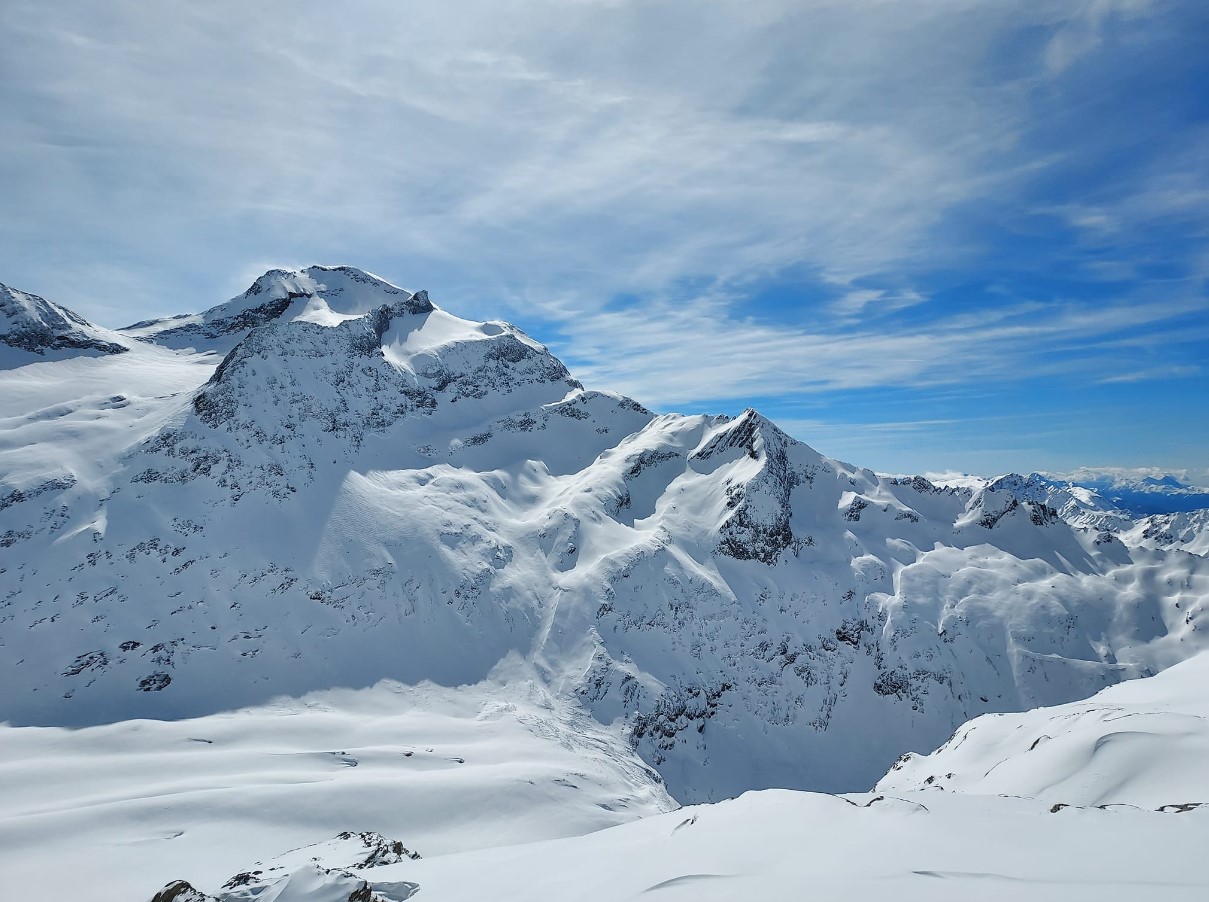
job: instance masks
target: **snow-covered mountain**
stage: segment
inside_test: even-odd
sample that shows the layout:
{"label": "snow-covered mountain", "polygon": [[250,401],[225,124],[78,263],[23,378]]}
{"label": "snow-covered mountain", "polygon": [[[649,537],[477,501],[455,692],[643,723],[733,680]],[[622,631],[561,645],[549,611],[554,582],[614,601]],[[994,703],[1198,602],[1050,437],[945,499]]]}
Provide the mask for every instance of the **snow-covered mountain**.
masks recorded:
{"label": "snow-covered mountain", "polygon": [[1026,501],[1037,507],[1047,509],[1049,516],[1055,516],[1074,527],[1114,533],[1131,527],[1134,522],[1131,515],[1090,489],[1068,482],[1055,480],[1038,473],[1026,475],[1010,474],[992,479],[982,480],[974,490],[975,497],[989,493],[1022,502]]}
{"label": "snow-covered mountain", "polygon": [[1203,556],[1209,555],[1209,508],[1178,513],[1152,515],[1141,520],[1131,526],[1124,536],[1125,540],[1138,545],[1181,550]]}
{"label": "snow-covered mountain", "polygon": [[253,328],[273,322],[305,321],[332,326],[346,319],[359,317],[383,304],[409,303],[418,308],[427,305],[427,295],[422,291],[415,296],[372,275],[348,266],[312,266],[300,271],[271,270],[260,277],[241,295],[198,314],[185,314],[137,323],[120,330],[124,335],[174,349],[228,351]]}
{"label": "snow-covered mountain", "polygon": [[56,359],[83,354],[119,354],[128,350],[128,343],[121,335],[94,325],[72,311],[32,294],[17,290],[0,283],[0,368],[6,369],[43,359]]}
{"label": "snow-covered mountain", "polygon": [[[1013,494],[1051,508],[1058,517],[1074,527],[1098,530],[1102,542],[1118,538],[1130,545],[1183,550],[1204,556],[1209,550],[1209,492],[1182,483],[1170,476],[1135,479],[1109,474],[1082,472],[1072,477],[1058,477],[1037,473],[1026,476],[1011,474],[993,479],[963,476],[941,485],[959,486],[977,494],[988,489],[1011,485]],[[1132,492],[1141,496],[1141,500],[1132,500]]]}
{"label": "snow-covered mountain", "polygon": [[466,321],[411,293],[347,266],[268,272],[242,295],[203,314],[135,325],[119,335],[125,354],[86,353],[0,371],[0,666],[7,677],[0,716],[14,724],[78,725],[205,715],[330,687],[366,688],[383,679],[456,685],[489,682],[517,669],[621,733],[681,802],[715,799],[766,786],[845,790],[869,786],[904,749],[933,747],[970,716],[1073,701],[1123,679],[1159,671],[1205,646],[1209,564],[1203,556],[1131,539],[1129,518],[1085,494],[1013,475],[970,488],[941,488],[921,478],[890,478],[825,457],[750,409],[737,417],[656,415],[632,399],[582,387],[546,348],[507,323]]}
{"label": "snow-covered mountain", "polygon": [[1170,474],[1141,476],[1109,471],[1082,470],[1066,476],[1064,481],[1093,491],[1112,505],[1137,517],[1195,511],[1209,508],[1209,490],[1185,483]]}

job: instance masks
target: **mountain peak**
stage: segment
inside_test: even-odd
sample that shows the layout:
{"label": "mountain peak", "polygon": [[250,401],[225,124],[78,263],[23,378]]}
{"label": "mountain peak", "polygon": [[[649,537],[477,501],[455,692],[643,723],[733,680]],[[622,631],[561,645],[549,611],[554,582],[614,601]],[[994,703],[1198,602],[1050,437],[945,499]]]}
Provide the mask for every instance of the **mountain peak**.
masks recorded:
{"label": "mountain peak", "polygon": [[302,272],[275,268],[267,271],[255,279],[249,288],[243,293],[242,297],[247,298],[264,296],[268,298],[285,296],[292,292],[309,295],[313,293],[309,284],[301,284],[309,281]]}
{"label": "mountain peak", "polygon": [[[36,295],[21,291],[0,283],[0,341],[19,354],[23,352],[45,358],[50,351],[54,357],[89,351],[116,355],[129,349],[118,340],[119,336],[93,324],[75,312]],[[20,362],[31,362],[26,358]]]}
{"label": "mountain peak", "polygon": [[253,328],[277,321],[303,320],[327,327],[360,317],[385,306],[411,313],[427,313],[435,309],[426,291],[414,294],[368,272],[346,265],[316,265],[297,270],[274,268],[259,276],[243,294],[200,313],[137,323],[122,330],[131,337],[177,349],[191,348],[227,353]]}
{"label": "mountain peak", "polygon": [[1168,474],[1161,477],[1144,477],[1142,481],[1143,485],[1158,487],[1178,488],[1180,489],[1189,488],[1189,486],[1181,482],[1172,475]]}

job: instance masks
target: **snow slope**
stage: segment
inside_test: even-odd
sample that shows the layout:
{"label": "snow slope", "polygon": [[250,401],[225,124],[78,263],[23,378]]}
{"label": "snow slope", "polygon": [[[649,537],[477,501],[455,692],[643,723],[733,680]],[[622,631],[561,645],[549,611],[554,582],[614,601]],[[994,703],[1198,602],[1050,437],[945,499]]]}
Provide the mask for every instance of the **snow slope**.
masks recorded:
{"label": "snow slope", "polygon": [[1153,810],[1193,803],[1209,803],[1209,681],[1209,653],[1203,653],[1153,677],[1111,687],[1086,700],[1022,713],[985,715],[962,726],[947,743],[929,755],[907,755],[877,784],[877,792],[897,793],[930,788],[964,793],[1016,795],[1069,805],[1130,805]]}
{"label": "snow slope", "polygon": [[[470,902],[484,899],[535,902],[646,900],[826,899],[936,901],[961,900],[1200,900],[1209,888],[1201,851],[1209,834],[1209,809],[1182,814],[1069,808],[1054,813],[1037,801],[926,793],[844,797],[772,790],[748,793],[736,800],[684,809],[585,836],[353,870],[386,899],[397,900],[401,883],[418,898],[440,902]],[[344,902],[346,898],[317,889],[290,897],[308,902]],[[244,898],[223,894],[223,902]]]}
{"label": "snow slope", "polygon": [[627,899],[712,900],[813,898],[861,900],[900,900],[1139,899],[1200,899],[1209,885],[1200,851],[1209,835],[1209,812],[1201,809],[1182,816],[1135,812],[1125,814],[1069,809],[1052,815],[1038,802],[953,796],[845,797],[767,790],[715,805],[689,808],[589,836],[514,849],[491,851],[384,867],[372,879],[388,880],[405,874],[428,899],[623,900]]}
{"label": "snow slope", "polygon": [[[367,840],[351,837],[300,849],[225,884],[195,884],[223,902],[245,899],[244,879],[261,900],[276,892],[309,902],[343,902],[355,890],[387,901],[418,894],[437,900],[602,900],[658,898],[708,900],[780,898],[907,899],[1202,899],[1209,890],[1209,876],[1200,853],[1209,837],[1209,784],[1203,766],[1209,746],[1206,692],[1209,652],[1148,678],[1110,687],[1089,701],[1011,715],[987,715],[963,726],[949,743],[929,756],[907,756],[869,793],[836,796],[784,791],[752,792],[732,801],[686,808],[579,837],[414,859],[379,849],[366,858]],[[939,777],[924,772],[953,769]]]}
{"label": "snow slope", "polygon": [[[38,898],[53,873],[84,877],[96,902],[149,898],[154,889],[180,876],[215,890],[236,873],[278,867],[288,873],[301,870],[319,851],[281,857],[287,850],[331,840],[341,831],[378,832],[424,857],[581,834],[673,808],[656,774],[636,758],[620,734],[599,725],[519,672],[491,683],[452,690],[426,684],[411,688],[388,682],[364,691],[334,690],[256,708],[173,722],[136,720],[79,730],[0,726],[0,897],[17,900]],[[355,864],[367,856],[360,845],[337,842],[324,850],[330,866]]]}
{"label": "snow slope", "polygon": [[0,662],[7,681],[0,716],[16,725],[85,726],[142,718],[194,718],[330,687],[367,688],[384,679],[451,686],[489,681],[502,660],[520,659],[556,697],[575,701],[603,724],[616,724],[681,802],[717,799],[768,786],[845,790],[869,786],[906,747],[931,748],[971,716],[1081,699],[1117,681],[1159,671],[1205,646],[1209,564],[1202,556],[1124,541],[1089,516],[1093,498],[1072,494],[1069,511],[1031,478],[1007,477],[971,489],[938,487],[921,478],[890,479],[821,455],[760,416],[657,416],[627,397],[583,388],[547,349],[508,324],[467,322],[408,292],[348,267],[267,272],[245,295],[199,316],[131,327],[127,354],[40,362],[0,372]]}

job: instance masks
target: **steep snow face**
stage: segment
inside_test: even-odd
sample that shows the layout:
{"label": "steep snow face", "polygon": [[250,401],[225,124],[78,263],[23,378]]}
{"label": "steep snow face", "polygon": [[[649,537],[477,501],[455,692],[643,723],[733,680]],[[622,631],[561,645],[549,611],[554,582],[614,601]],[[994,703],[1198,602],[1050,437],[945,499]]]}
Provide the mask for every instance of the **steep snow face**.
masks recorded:
{"label": "steep snow face", "polygon": [[[1122,543],[1103,529],[1072,525],[1030,479],[1006,477],[973,490],[940,488],[921,478],[891,479],[824,457],[751,410],[736,418],[653,414],[629,398],[583,389],[545,348],[507,324],[462,321],[416,296],[353,270],[313,268],[259,279],[261,289],[192,323],[218,345],[243,335],[216,368],[213,353],[178,353],[143,341],[127,356],[40,364],[0,374],[4,483],[0,500],[0,662],[8,678],[0,716],[16,723],[83,725],[143,717],[187,718],[332,686],[365,687],[384,679],[454,685],[489,680],[502,660],[522,660],[560,697],[574,699],[603,723],[617,723],[681,801],[719,798],[766,785],[840,789],[869,786],[906,747],[932,747],[970,716],[1069,701],[1181,660],[1204,643],[1209,562],[1199,556]],[[102,386],[110,403],[85,395],[82,386]]]}
{"label": "steep snow face", "polygon": [[896,793],[928,789],[987,795],[1025,796],[1068,806],[1129,805],[1152,810],[1184,808],[1209,803],[1209,776],[1204,765],[1209,758],[1209,653],[1203,653],[1156,676],[1107,688],[1089,700],[1015,714],[985,715],[962,726],[947,743],[929,755],[908,754],[877,784],[877,792]]}
{"label": "steep snow face", "polygon": [[72,311],[37,296],[0,284],[0,369],[9,369],[40,360],[51,360],[80,355],[119,354],[127,351],[129,342],[117,333],[98,327]]}

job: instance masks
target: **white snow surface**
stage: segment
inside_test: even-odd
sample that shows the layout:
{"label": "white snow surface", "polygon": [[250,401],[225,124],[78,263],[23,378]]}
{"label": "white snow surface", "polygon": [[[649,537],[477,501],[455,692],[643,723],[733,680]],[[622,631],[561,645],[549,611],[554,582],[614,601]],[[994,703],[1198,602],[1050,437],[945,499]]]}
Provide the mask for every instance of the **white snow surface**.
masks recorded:
{"label": "white snow surface", "polygon": [[975,794],[1024,796],[1054,803],[1084,806],[1127,805],[1153,810],[1209,800],[1209,653],[1203,653],[1156,676],[1109,687],[1087,700],[1020,713],[984,715],[962,726],[950,740],[930,755],[905,755],[877,785],[877,791],[891,793],[929,789]]}
{"label": "white snow surface", "polygon": [[[495,682],[456,689],[384,683],[366,690],[332,690],[256,708],[173,722],[134,720],[83,729],[0,727],[0,898],[36,899],[51,874],[74,874],[86,881],[96,902],[149,898],[156,888],[180,877],[212,892],[238,872],[280,868],[287,877],[317,857],[329,867],[354,865],[358,859],[332,838],[344,831],[376,831],[425,857],[581,834],[674,808],[656,773],[634,756],[619,732],[599,725],[571,702],[553,696],[533,680],[516,675]],[[319,842],[301,853],[280,854]]]}
{"label": "white snow surface", "polygon": [[950,900],[1201,900],[1208,886],[1201,852],[1209,831],[1209,810],[1199,809],[1182,815],[1073,809],[1053,813],[1036,801],[933,794],[839,796],[771,790],[712,805],[692,807],[584,837],[395,865],[364,874],[372,881],[405,875],[420,886],[420,899],[465,902],[476,900],[684,900],[728,902],[739,899]]}

